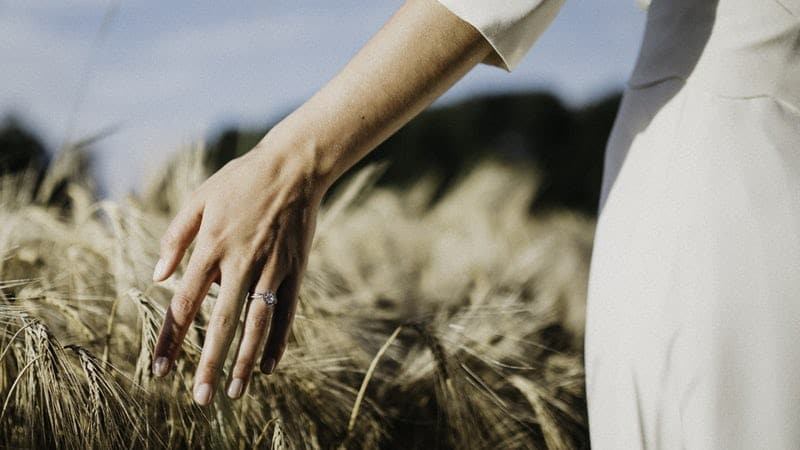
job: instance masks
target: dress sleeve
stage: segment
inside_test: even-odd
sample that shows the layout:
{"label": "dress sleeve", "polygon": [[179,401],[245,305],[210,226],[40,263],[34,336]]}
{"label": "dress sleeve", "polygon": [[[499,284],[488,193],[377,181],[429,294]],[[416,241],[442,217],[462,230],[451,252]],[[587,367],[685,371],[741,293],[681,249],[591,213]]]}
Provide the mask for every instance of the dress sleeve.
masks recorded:
{"label": "dress sleeve", "polygon": [[501,67],[509,71],[513,69],[555,17],[563,4],[564,0],[437,0],[457,16],[474,27],[484,36],[494,49],[494,52],[484,63]]}

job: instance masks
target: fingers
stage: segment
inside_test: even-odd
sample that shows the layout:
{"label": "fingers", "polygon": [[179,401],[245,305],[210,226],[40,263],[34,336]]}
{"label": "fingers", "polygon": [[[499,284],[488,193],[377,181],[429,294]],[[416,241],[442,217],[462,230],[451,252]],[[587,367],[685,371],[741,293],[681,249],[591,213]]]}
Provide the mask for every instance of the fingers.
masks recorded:
{"label": "fingers", "polygon": [[156,264],[153,275],[153,281],[162,281],[170,276],[177,266],[183,256],[186,249],[192,241],[197,233],[200,227],[203,211],[203,202],[199,200],[192,200],[184,207],[177,214],[168,227],[161,239],[160,258]]}
{"label": "fingers", "polygon": [[218,299],[214,307],[208,326],[202,353],[194,381],[194,400],[201,405],[206,405],[210,403],[213,397],[216,386],[221,374],[229,348],[238,326],[244,297],[247,293],[250,278],[246,270],[231,269],[227,270],[223,269],[221,289]]}
{"label": "fingers", "polygon": [[296,308],[302,274],[297,271],[287,276],[279,287],[277,294],[277,303],[269,331],[269,335],[261,361],[260,369],[263,373],[270,374],[274,371],[285,350]]}
{"label": "fingers", "polygon": [[[274,305],[268,305],[266,301],[257,298],[248,301],[245,317],[244,327],[237,351],[236,359],[227,392],[228,396],[235,399],[240,398],[247,386],[252,374],[256,361],[257,356],[265,341],[275,307]],[[263,293],[269,290],[276,292],[280,282],[278,273],[281,269],[274,263],[267,266],[256,283],[252,293]]]}
{"label": "fingers", "polygon": [[168,309],[155,347],[153,372],[156,376],[163,377],[168,373],[180,350],[181,344],[202,302],[218,272],[214,261],[197,252],[191,258],[186,273],[172,299]]}

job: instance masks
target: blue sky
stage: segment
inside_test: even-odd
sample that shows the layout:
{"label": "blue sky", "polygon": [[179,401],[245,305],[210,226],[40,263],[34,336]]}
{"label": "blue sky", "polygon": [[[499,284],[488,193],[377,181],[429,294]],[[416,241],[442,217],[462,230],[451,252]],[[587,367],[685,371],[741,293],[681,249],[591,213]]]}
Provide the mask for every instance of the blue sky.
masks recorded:
{"label": "blue sky", "polygon": [[[0,60],[7,64],[0,73],[0,116],[13,112],[44,136],[53,149],[68,139],[77,139],[113,128],[113,133],[96,145],[95,156],[101,185],[115,198],[137,187],[146,173],[156,169],[175,151],[201,141],[222,126],[230,124],[263,125],[288,112],[331,78],[401,4],[403,0],[270,0],[227,2],[204,0],[155,1],[61,0],[0,0]],[[558,17],[512,74],[490,66],[479,66],[439,101],[447,102],[484,92],[539,88],[551,89],[572,104],[581,104],[611,89],[620,88],[633,66],[646,17],[634,0],[567,0]]]}

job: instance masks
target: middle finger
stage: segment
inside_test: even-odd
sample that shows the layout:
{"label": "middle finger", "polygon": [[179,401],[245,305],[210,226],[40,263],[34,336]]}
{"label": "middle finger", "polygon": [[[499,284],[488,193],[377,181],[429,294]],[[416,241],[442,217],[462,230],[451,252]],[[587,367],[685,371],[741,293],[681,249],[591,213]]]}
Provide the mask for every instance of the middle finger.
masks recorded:
{"label": "middle finger", "polygon": [[214,307],[209,321],[203,349],[194,382],[194,400],[201,405],[206,405],[210,403],[223,368],[227,354],[238,325],[244,296],[247,291],[249,273],[245,270],[238,270],[234,268],[222,268],[220,292],[218,299]]}

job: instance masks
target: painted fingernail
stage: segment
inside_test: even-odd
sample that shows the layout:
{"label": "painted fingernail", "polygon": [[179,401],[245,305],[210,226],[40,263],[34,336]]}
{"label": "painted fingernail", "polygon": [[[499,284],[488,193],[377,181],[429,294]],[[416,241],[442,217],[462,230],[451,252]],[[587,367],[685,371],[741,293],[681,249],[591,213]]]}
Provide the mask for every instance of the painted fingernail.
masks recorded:
{"label": "painted fingernail", "polygon": [[196,387],[194,393],[194,401],[203,406],[209,404],[211,400],[212,392],[211,385],[207,383],[203,383]]}
{"label": "painted fingernail", "polygon": [[243,381],[239,378],[234,378],[229,385],[227,393],[230,398],[234,399],[238,399],[242,395],[243,387]]}
{"label": "painted fingernail", "polygon": [[266,374],[271,374],[274,370],[276,364],[276,360],[273,358],[267,358],[261,365],[261,371]]}
{"label": "painted fingernail", "polygon": [[153,369],[154,374],[158,377],[162,377],[166,375],[168,371],[169,365],[169,360],[165,357],[158,357],[155,361]]}
{"label": "painted fingernail", "polygon": [[156,281],[160,280],[163,276],[165,267],[165,263],[163,259],[159,259],[155,267],[153,275],[153,280]]}

